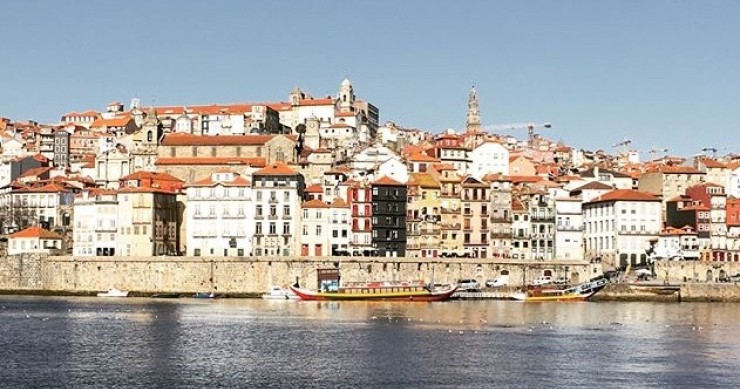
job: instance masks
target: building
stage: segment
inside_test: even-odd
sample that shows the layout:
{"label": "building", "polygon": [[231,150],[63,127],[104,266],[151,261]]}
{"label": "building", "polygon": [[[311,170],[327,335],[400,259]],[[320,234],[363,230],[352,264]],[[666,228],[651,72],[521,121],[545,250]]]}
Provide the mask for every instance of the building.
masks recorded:
{"label": "building", "polygon": [[65,170],[70,167],[70,133],[62,129],[57,129],[53,135],[54,146],[53,157],[53,162],[55,167]]}
{"label": "building", "polygon": [[617,189],[607,193],[589,202],[583,203],[585,253],[589,258],[600,257],[607,263],[611,263],[616,267],[626,267],[629,263],[633,266],[646,263],[651,241],[656,240],[661,229],[661,220],[660,199],[650,194],[637,191]]}
{"label": "building", "polygon": [[407,187],[407,193],[409,200],[407,207],[407,257],[437,257],[441,255],[441,212],[440,183],[434,175],[427,173],[413,173]]}
{"label": "building", "polygon": [[74,198],[74,207],[73,256],[113,256],[117,254],[118,212],[118,197],[116,191],[111,189],[97,189],[84,190]]}
{"label": "building", "polygon": [[223,169],[213,173],[209,178],[186,184],[187,205],[185,209],[186,239],[185,245],[187,256],[251,256],[255,222],[251,183],[239,174],[228,169]]}
{"label": "building", "polygon": [[486,141],[474,148],[470,153],[471,163],[469,174],[480,180],[486,175],[491,174],[496,174],[509,175],[509,150],[499,143],[492,141]]}
{"label": "building", "polygon": [[660,165],[651,169],[640,176],[637,189],[641,192],[648,193],[658,197],[662,200],[661,204],[663,216],[665,216],[666,206],[667,200],[684,194],[687,188],[705,182],[706,173],[700,171],[692,167]]}
{"label": "building", "polygon": [[372,255],[374,251],[372,243],[372,189],[370,185],[364,181],[349,180],[342,184],[347,186],[347,198],[351,211],[351,228],[350,251],[353,256],[359,255],[366,256]]}
{"label": "building", "polygon": [[725,193],[725,186],[713,183],[704,183],[706,184],[697,185],[690,187],[686,190],[686,194],[692,199],[697,201],[703,206],[709,208],[710,215],[710,227],[709,234],[713,261],[729,261],[729,254],[727,250],[727,226],[726,221],[727,209],[727,197]]}
{"label": "building", "polygon": [[489,253],[489,243],[490,223],[489,208],[490,204],[489,193],[490,189],[489,185],[471,176],[463,177],[461,184],[461,194],[463,246],[464,255],[475,258],[487,258]]}
{"label": "building", "polygon": [[405,184],[384,176],[372,183],[372,244],[378,256],[387,257],[405,257],[406,240],[406,220],[407,188]]}
{"label": "building", "polygon": [[302,210],[301,227],[302,231],[300,240],[301,246],[300,256],[329,256],[331,252],[329,240],[331,234],[329,226],[330,214],[329,205],[320,200],[310,200],[302,204]]}
{"label": "building", "polygon": [[490,235],[490,255],[494,257],[508,258],[511,254],[512,224],[511,225],[512,206],[511,181],[505,176],[501,174],[489,174],[484,177],[484,182],[490,183],[490,203],[489,207]]}
{"label": "building", "polygon": [[555,258],[562,260],[578,260],[583,259],[584,255],[583,238],[583,222],[582,203],[580,198],[555,198],[555,216],[556,220],[555,229]]}
{"label": "building", "polygon": [[62,236],[42,228],[35,226],[24,229],[8,236],[8,255],[31,254],[58,255],[62,250]]}
{"label": "building", "polygon": [[255,256],[289,256],[298,254],[299,234],[299,224],[301,220],[300,206],[304,193],[305,185],[304,178],[296,170],[281,162],[277,162],[252,173],[252,188],[255,210],[255,230],[252,245]]}

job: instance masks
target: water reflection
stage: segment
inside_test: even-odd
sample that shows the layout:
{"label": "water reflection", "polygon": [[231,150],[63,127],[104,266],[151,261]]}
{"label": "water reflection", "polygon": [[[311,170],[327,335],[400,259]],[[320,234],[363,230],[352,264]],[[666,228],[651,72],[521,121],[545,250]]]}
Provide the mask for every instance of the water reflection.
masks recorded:
{"label": "water reflection", "polygon": [[319,302],[236,300],[207,301],[191,299],[166,301],[146,299],[40,298],[0,296],[0,380],[4,387],[214,387],[482,387],[506,386],[527,387],[593,386],[596,381],[613,387],[734,386],[733,374],[740,361],[739,310],[732,304],[576,303],[572,304],[531,304],[497,301],[460,301],[445,303]]}

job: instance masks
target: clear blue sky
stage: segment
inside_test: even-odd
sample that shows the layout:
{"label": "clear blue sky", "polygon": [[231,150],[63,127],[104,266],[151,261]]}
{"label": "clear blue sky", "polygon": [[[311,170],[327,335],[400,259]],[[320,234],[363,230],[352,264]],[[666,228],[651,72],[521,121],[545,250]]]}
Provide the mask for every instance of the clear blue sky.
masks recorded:
{"label": "clear blue sky", "polygon": [[4,1],[0,6],[0,116],[56,123],[62,114],[74,110],[99,109],[115,99],[127,103],[136,96],[145,104],[179,105],[284,100],[295,84],[317,96],[335,92],[346,74],[353,82],[357,95],[381,108],[381,120],[437,132],[443,129],[464,127],[468,89],[474,83],[478,89],[484,125],[551,121],[549,137],[579,147],[608,149],[626,136],[640,150],[666,146],[672,154],[691,155],[708,146],[731,148],[722,152],[740,152],[740,1],[322,1],[25,1]]}

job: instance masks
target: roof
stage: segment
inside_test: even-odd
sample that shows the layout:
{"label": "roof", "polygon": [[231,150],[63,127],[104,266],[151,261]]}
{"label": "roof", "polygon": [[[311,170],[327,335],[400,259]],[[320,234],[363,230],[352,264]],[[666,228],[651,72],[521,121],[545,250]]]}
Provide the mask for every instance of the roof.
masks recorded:
{"label": "roof", "polygon": [[144,171],[139,171],[134,173],[127,175],[121,178],[121,180],[126,181],[135,180],[148,179],[160,181],[164,181],[185,182],[185,181],[171,175],[167,173],[156,172]]}
{"label": "roof", "polygon": [[[171,133],[164,136],[161,144],[164,146],[225,146],[229,145],[240,146],[248,146],[252,145],[256,146],[263,145],[271,140],[280,134],[268,135],[256,135],[252,134],[242,135],[196,135],[181,133]],[[295,141],[295,135],[283,135],[292,140]]]}
{"label": "roof", "polygon": [[306,188],[304,192],[307,193],[323,193],[323,189],[321,185],[319,184],[315,184]]}
{"label": "roof", "polygon": [[39,187],[31,188],[27,187],[18,189],[16,192],[30,192],[51,193],[66,193],[70,191],[61,185],[54,183],[50,183]]}
{"label": "roof", "polygon": [[411,162],[439,162],[439,159],[430,156],[424,153],[420,152],[413,152],[407,156],[407,160]]}
{"label": "roof", "polygon": [[19,178],[32,177],[37,177],[43,174],[48,172],[54,168],[50,167],[38,167],[40,168],[36,168],[30,169],[25,172],[19,176],[17,177]]}
{"label": "roof", "polygon": [[[599,167],[598,170],[598,174],[610,174],[616,178],[631,178],[631,176],[626,174]],[[582,177],[595,177],[597,167],[593,167],[579,174]]]}
{"label": "roof", "polygon": [[598,181],[593,181],[574,189],[574,191],[583,190],[610,190],[614,189],[613,187]]}
{"label": "roof", "polygon": [[343,200],[340,198],[335,198],[335,200],[329,205],[333,208],[349,208],[349,204],[348,204]]}
{"label": "roof", "polygon": [[116,117],[109,119],[97,119],[92,122],[91,127],[122,127],[128,125],[133,119],[129,117]]}
{"label": "roof", "polygon": [[323,201],[314,199],[303,203],[301,207],[305,209],[312,208],[329,208],[329,205],[324,202]]}
{"label": "roof", "polygon": [[266,166],[266,160],[262,157],[203,157],[161,157],[156,160],[155,165],[224,165],[247,165],[255,167],[262,167]]}
{"label": "roof", "polygon": [[709,158],[704,158],[706,159],[702,159],[702,162],[706,168],[727,168],[727,165],[716,160]]}
{"label": "roof", "polygon": [[285,176],[290,175],[294,175],[299,174],[295,170],[284,163],[278,162],[268,166],[267,166],[254,172],[253,175],[281,175]]}
{"label": "roof", "polygon": [[12,234],[7,237],[10,238],[32,238],[55,239],[63,239],[60,235],[51,231],[41,228],[42,227],[33,226]]}
{"label": "roof", "polygon": [[700,171],[695,168],[686,166],[679,166],[659,165],[651,166],[646,169],[646,173],[652,173],[675,174],[706,174]]}
{"label": "roof", "polygon": [[661,200],[651,194],[632,190],[619,189],[615,189],[600,196],[587,203],[611,202],[620,201],[653,201],[658,202]]}
{"label": "roof", "polygon": [[230,173],[234,173],[234,179],[231,181],[224,181],[214,180],[210,177],[190,183],[186,184],[185,187],[214,187],[219,185],[225,187],[250,187],[251,183],[246,179],[237,173],[232,172]]}
{"label": "roof", "polygon": [[374,186],[406,186],[406,185],[387,176],[382,176],[382,177],[378,179],[371,184]]}

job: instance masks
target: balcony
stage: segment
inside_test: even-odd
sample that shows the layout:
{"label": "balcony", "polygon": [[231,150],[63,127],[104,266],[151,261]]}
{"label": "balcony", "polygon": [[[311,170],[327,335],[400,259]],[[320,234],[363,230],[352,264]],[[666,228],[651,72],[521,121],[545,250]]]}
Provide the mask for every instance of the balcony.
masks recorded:
{"label": "balcony", "polygon": [[288,214],[284,214],[283,216],[282,214],[282,219],[285,220],[292,220],[292,215]]}
{"label": "balcony", "polygon": [[489,219],[491,223],[510,223],[510,219],[508,217],[492,216]]}
{"label": "balcony", "polygon": [[450,229],[459,230],[461,225],[459,224],[461,223],[442,223],[441,226],[442,229]]}
{"label": "balcony", "polygon": [[444,214],[460,214],[460,209],[458,208],[448,208],[442,207],[441,209],[441,213]]}
{"label": "balcony", "polygon": [[493,239],[510,239],[512,238],[512,234],[509,232],[498,232],[492,231],[490,234],[490,238]]}
{"label": "balcony", "polygon": [[535,215],[530,215],[530,218],[532,222],[553,222],[556,220],[555,219],[554,215],[550,215],[534,214]]}
{"label": "balcony", "polygon": [[268,219],[271,220],[276,220],[278,219],[278,215],[276,214],[270,214],[269,216],[268,214]]}
{"label": "balcony", "polygon": [[271,197],[268,201],[269,204],[277,204],[278,202],[277,198],[275,197]]}
{"label": "balcony", "polygon": [[556,230],[559,231],[583,231],[583,226],[569,225],[557,225]]}

